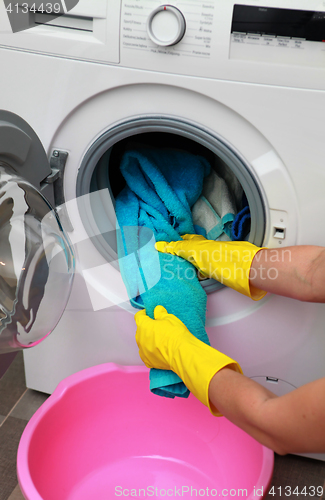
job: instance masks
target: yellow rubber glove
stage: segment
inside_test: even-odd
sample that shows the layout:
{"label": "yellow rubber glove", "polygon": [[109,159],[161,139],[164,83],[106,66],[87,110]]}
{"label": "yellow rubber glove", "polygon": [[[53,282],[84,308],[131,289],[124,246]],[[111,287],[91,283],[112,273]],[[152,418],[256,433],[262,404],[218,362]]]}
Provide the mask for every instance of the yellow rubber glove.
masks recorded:
{"label": "yellow rubber glove", "polygon": [[217,372],[226,366],[238,372],[242,373],[240,366],[232,359],[197,339],[176,316],[169,314],[163,306],[157,306],[154,311],[154,320],[147,316],[145,309],[135,314],[135,319],[137,326],[136,339],[139,349],[139,353],[142,360],[148,368],[155,368],[174,371],[183,381],[186,386],[202,403],[208,407],[213,415],[221,416],[217,409],[210,403],[208,395],[210,381]]}
{"label": "yellow rubber glove", "polygon": [[179,256],[192,263],[200,272],[203,276],[213,278],[225,285],[255,300],[259,300],[265,296],[267,292],[258,289],[249,283],[249,275],[252,262],[254,257],[262,248],[256,246],[248,242],[240,242],[230,241],[228,242],[209,240],[199,235],[183,235],[182,241],[164,242],[157,242],[154,247],[161,252]]}

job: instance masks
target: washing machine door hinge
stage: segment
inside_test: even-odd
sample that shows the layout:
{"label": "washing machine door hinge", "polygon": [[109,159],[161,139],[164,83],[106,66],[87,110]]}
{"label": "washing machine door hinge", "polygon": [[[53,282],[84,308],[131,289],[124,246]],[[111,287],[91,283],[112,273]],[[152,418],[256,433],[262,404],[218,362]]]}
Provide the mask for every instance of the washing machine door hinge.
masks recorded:
{"label": "washing machine door hinge", "polygon": [[46,184],[53,185],[54,203],[54,207],[65,230],[69,232],[73,232],[73,227],[70,220],[66,209],[64,191],[63,184],[65,168],[68,156],[68,152],[64,151],[54,150],[52,153],[50,160],[51,173],[42,181]]}

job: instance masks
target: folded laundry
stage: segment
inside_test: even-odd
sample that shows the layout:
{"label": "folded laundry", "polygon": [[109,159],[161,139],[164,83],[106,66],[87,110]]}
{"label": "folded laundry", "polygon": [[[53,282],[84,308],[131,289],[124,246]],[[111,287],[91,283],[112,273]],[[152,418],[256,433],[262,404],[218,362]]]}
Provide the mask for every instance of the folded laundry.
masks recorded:
{"label": "folded laundry", "polygon": [[[200,196],[203,186],[203,179],[210,173],[210,164],[202,157],[172,149],[155,149],[145,148],[140,150],[126,151],[122,159],[120,169],[126,181],[126,186],[116,198],[116,211],[119,228],[118,247],[119,261],[122,275],[127,287],[131,303],[138,308],[145,307],[147,313],[152,319],[154,308],[158,305],[164,306],[168,312],[177,316],[198,339],[210,344],[205,330],[206,294],[199,283],[194,266],[179,257],[158,253],[160,268],[156,266],[157,253],[153,247],[143,246],[141,228],[149,228],[154,234],[156,241],[165,241],[180,240],[180,234],[195,233],[190,209]],[[181,380],[174,372],[152,369],[150,373],[150,390],[156,394],[168,397],[187,397],[189,392]],[[159,280],[152,288],[150,284],[158,274],[162,274]]]}

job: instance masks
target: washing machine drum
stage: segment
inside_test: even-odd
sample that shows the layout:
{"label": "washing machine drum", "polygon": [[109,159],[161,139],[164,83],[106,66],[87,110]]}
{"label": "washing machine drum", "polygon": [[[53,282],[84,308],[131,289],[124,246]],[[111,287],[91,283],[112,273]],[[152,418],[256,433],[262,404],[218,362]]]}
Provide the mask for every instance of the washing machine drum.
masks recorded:
{"label": "washing machine drum", "polygon": [[39,191],[31,184],[4,166],[0,166],[0,352],[6,352],[34,346],[50,334],[56,325],[64,310],[70,294],[74,269],[74,259],[72,249],[55,212]]}

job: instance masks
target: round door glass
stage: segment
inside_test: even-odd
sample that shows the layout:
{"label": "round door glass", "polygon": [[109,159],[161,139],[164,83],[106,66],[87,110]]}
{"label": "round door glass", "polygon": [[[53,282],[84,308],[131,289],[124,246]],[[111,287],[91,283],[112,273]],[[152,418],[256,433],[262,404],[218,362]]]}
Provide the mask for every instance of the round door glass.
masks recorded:
{"label": "round door glass", "polygon": [[31,347],[39,343],[50,334],[59,320],[66,306],[70,294],[74,271],[74,258],[72,249],[67,236],[64,232],[56,213],[37,189],[5,167],[0,166],[0,353]]}

